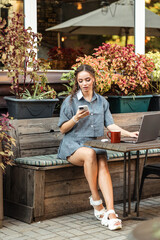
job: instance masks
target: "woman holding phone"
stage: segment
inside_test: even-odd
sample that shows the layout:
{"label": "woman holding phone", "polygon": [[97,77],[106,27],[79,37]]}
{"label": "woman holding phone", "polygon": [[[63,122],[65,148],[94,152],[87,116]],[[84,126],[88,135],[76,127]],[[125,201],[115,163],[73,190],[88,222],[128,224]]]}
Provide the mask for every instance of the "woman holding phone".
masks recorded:
{"label": "woman holding phone", "polygon": [[[120,131],[122,136],[137,137],[139,132],[128,132],[114,124],[112,116],[109,109],[109,102],[103,97],[95,92],[95,87],[96,83],[94,70],[91,66],[83,64],[75,72],[75,84],[72,93],[63,102],[60,113],[60,119],[58,124],[60,128],[60,130],[64,135],[59,148],[58,157],[62,159],[66,159],[70,162],[75,165],[84,167],[84,173],[89,185],[91,192],[90,203],[94,208],[94,214],[97,219],[101,221],[101,224],[106,226],[111,230],[121,229],[123,224],[114,210],[113,189],[110,175],[107,163],[107,154],[105,150],[85,146],[84,143],[89,140],[95,139],[104,135],[104,126],[110,131]],[[106,208],[104,208],[102,201],[100,198],[98,190],[98,184],[104,198]]]}

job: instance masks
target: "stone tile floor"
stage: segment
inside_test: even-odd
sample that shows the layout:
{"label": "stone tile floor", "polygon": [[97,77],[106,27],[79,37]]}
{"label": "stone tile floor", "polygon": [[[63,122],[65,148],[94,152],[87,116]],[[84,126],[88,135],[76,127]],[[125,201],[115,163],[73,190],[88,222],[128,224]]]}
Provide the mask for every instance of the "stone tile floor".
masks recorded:
{"label": "stone tile floor", "polygon": [[[40,222],[29,224],[16,220],[11,218],[5,217],[3,223],[3,227],[0,231],[0,240],[62,240],[98,240],[130,240],[130,232],[142,221],[136,220],[127,220],[123,221],[123,229],[116,231],[111,231],[106,228],[100,224],[100,222],[95,219],[93,215],[93,210],[83,212],[69,215],[67,215]],[[140,216],[144,218],[151,219],[155,217],[160,216],[160,196],[146,199],[141,201],[140,206]],[[120,217],[122,216],[123,204],[116,204],[115,208]],[[134,208],[134,203],[132,203],[132,211]]]}

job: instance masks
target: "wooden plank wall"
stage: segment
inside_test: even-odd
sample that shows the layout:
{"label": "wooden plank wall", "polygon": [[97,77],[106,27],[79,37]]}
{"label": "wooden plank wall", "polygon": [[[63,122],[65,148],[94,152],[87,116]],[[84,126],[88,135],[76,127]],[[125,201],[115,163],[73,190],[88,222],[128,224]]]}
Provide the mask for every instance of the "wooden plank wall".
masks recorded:
{"label": "wooden plank wall", "polygon": [[16,120],[12,120],[11,123],[14,127],[11,134],[16,138],[16,148],[14,148],[15,157],[21,157],[30,156],[43,155],[52,154],[56,153],[61,139],[62,139],[62,134],[61,134],[57,125],[58,121],[58,118],[46,118],[48,119],[42,118],[44,119],[36,119]]}

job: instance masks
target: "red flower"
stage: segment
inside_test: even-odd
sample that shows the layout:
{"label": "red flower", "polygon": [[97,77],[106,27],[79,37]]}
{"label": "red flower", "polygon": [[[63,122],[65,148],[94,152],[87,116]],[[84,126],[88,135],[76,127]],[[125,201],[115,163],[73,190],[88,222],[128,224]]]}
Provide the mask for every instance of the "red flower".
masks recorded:
{"label": "red flower", "polygon": [[40,90],[43,91],[43,86],[40,86]]}

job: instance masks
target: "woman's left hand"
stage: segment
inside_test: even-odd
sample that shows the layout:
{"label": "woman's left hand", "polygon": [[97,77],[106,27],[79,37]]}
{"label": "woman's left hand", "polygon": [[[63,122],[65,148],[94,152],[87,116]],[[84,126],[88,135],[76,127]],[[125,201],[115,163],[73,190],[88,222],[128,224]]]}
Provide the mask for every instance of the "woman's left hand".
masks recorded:
{"label": "woman's left hand", "polygon": [[139,132],[137,131],[135,132],[129,132],[129,137],[138,138]]}

